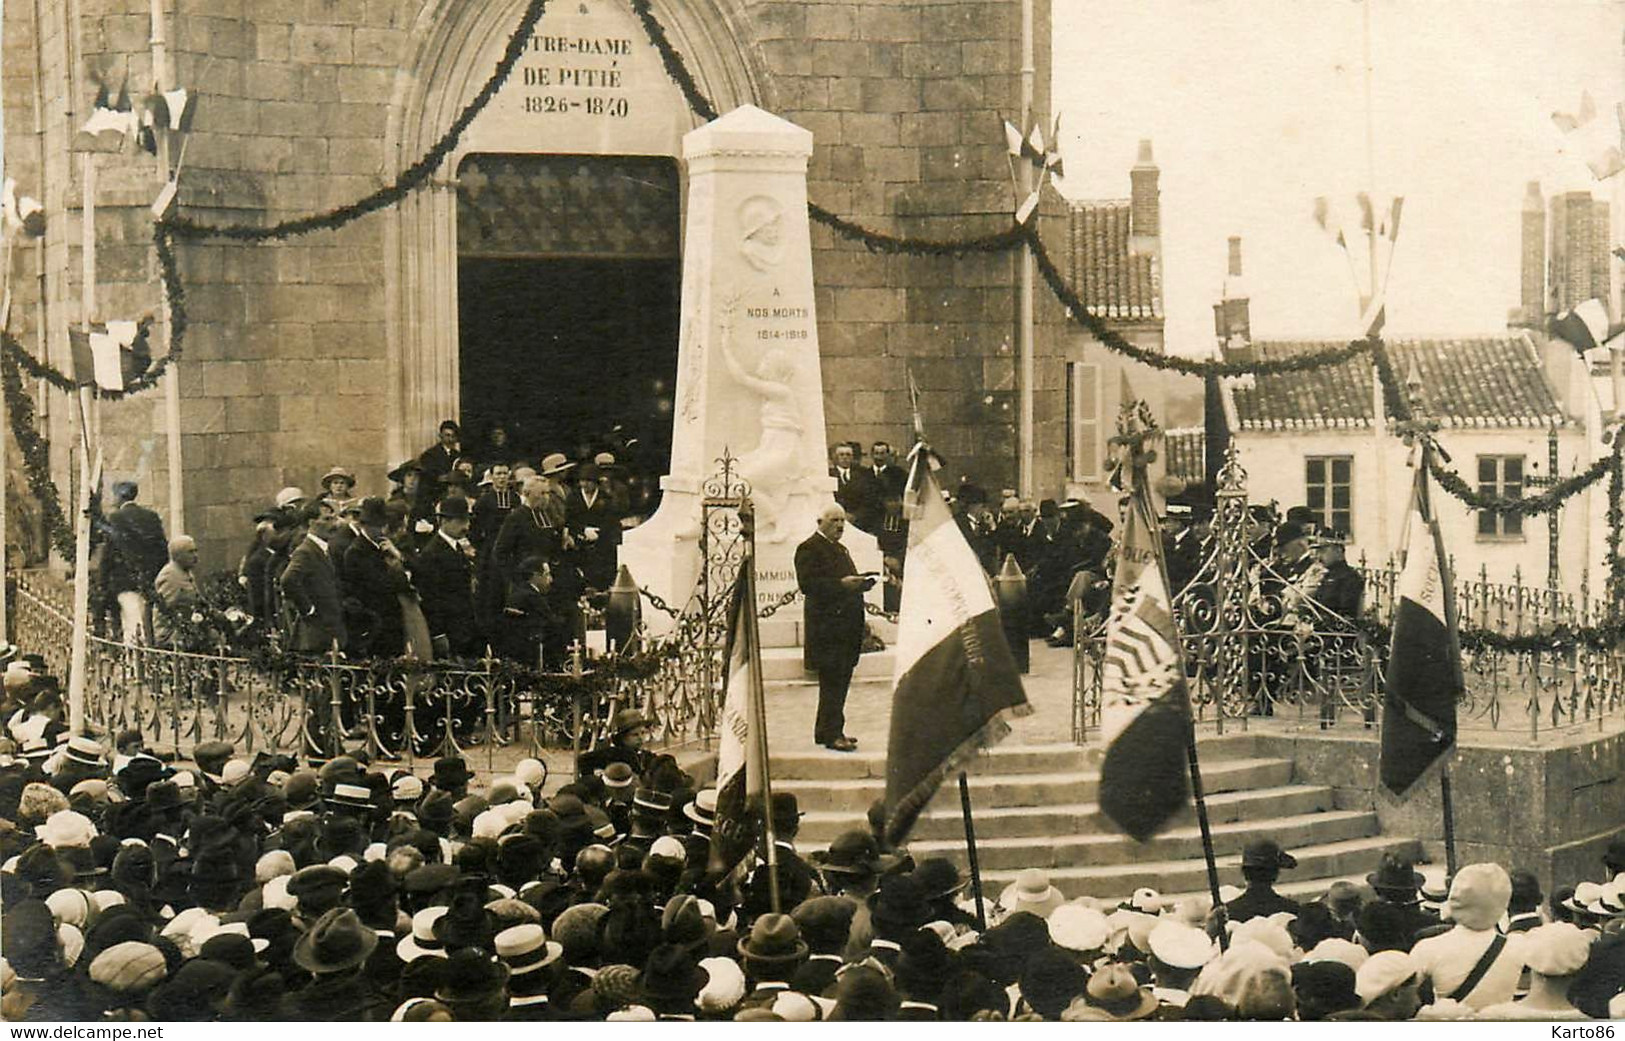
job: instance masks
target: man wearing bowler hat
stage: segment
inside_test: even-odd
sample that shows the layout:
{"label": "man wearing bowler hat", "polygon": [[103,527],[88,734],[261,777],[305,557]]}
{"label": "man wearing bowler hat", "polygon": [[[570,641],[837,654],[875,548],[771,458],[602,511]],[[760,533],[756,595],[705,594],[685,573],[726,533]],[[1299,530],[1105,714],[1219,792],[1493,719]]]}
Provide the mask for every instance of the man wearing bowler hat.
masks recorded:
{"label": "man wearing bowler hat", "polygon": [[[803,900],[822,891],[811,869],[795,850],[794,840],[799,830],[802,815],[794,792],[776,792],[772,794],[770,811],[774,832],[780,909],[793,908]],[[771,878],[765,858],[758,865],[745,885],[745,910],[747,914],[764,914],[772,909]]]}
{"label": "man wearing bowler hat", "polygon": [[430,631],[435,657],[471,657],[479,654],[481,641],[474,613],[474,549],[467,537],[470,524],[470,513],[467,500],[459,495],[441,500],[435,509],[440,523],[436,534],[419,552],[414,562],[413,577]]}
{"label": "man wearing bowler hat", "polygon": [[413,591],[401,552],[384,536],[390,520],[384,501],[376,496],[362,500],[359,519],[360,535],[347,550],[341,571],[347,596],[357,602],[362,628],[351,633],[357,652],[374,657],[400,656],[405,650],[405,633],[400,596]]}
{"label": "man wearing bowler hat", "polygon": [[1298,903],[1280,895],[1273,888],[1281,870],[1297,867],[1297,860],[1272,839],[1261,839],[1246,846],[1242,855],[1241,871],[1248,885],[1242,895],[1224,905],[1229,920],[1239,923],[1255,917],[1265,917],[1282,911],[1295,915],[1301,910]]}

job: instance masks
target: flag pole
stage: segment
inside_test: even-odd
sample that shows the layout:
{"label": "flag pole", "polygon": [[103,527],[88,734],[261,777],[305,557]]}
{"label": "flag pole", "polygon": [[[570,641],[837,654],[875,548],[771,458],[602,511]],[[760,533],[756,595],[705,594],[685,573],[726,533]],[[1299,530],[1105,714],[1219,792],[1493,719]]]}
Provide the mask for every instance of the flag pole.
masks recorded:
{"label": "flag pole", "polygon": [[[1225,908],[1221,896],[1215,849],[1202,780],[1194,719],[1190,716],[1188,698],[1186,704],[1186,745],[1188,770],[1202,843],[1210,898],[1218,926],[1218,934],[1221,951],[1228,948]],[[1152,532],[1157,530],[1149,498],[1149,491],[1142,448],[1151,430],[1138,431],[1128,446],[1134,508],[1140,511],[1145,530]],[[1151,542],[1163,583],[1167,587],[1167,565],[1160,538],[1151,538]],[[1174,644],[1177,666],[1183,676],[1185,664],[1182,642],[1175,638]]]}
{"label": "flag pole", "polygon": [[978,930],[983,931],[987,929],[983,891],[972,813],[970,793],[966,771],[961,770],[958,780],[962,811],[968,854],[968,862],[975,905],[975,911]]}
{"label": "flag pole", "polygon": [[[1428,478],[1429,465],[1434,447],[1432,439],[1424,434],[1421,437],[1421,469],[1418,482],[1419,505],[1422,518],[1432,533],[1436,558],[1439,562],[1449,653],[1459,672],[1460,662],[1459,632],[1454,600],[1453,575],[1448,574],[1447,558],[1444,553],[1441,536],[1432,510]],[[1447,755],[1440,768],[1440,790],[1447,872],[1452,877],[1456,874],[1457,859],[1452,792]]]}
{"label": "flag pole", "polygon": [[756,613],[755,546],[754,511],[747,497],[741,504],[742,533],[748,544],[741,566],[745,571],[745,603],[738,606],[745,614],[744,625],[748,627],[750,652],[749,659],[750,694],[755,718],[761,725],[752,727],[752,740],[757,743],[762,771],[763,815],[771,910],[775,914],[782,913],[775,831],[772,810],[772,789],[770,775],[768,739],[766,729],[765,694],[760,652],[759,625]]}

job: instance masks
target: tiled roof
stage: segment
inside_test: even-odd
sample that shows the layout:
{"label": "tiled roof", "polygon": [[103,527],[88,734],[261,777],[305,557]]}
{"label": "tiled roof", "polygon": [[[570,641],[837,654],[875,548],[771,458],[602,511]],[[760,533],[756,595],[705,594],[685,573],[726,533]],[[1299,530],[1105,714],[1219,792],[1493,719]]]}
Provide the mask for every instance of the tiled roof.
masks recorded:
{"label": "tiled roof", "polygon": [[1065,271],[1069,282],[1090,312],[1100,318],[1137,319],[1158,319],[1162,318],[1161,275],[1156,252],[1130,252],[1131,208],[1128,200],[1078,201],[1069,204],[1067,253]]}
{"label": "tiled roof", "polygon": [[1190,481],[1201,481],[1205,479],[1205,431],[1201,428],[1178,428],[1165,431],[1163,448],[1166,474]]}
{"label": "tiled roof", "polygon": [[[1545,375],[1535,345],[1524,332],[1499,336],[1388,341],[1387,345],[1396,373],[1402,381],[1417,373],[1427,414],[1447,427],[1545,427],[1565,420]],[[1261,431],[1371,426],[1373,418],[1373,379],[1370,359],[1360,356],[1338,365],[1304,371],[1226,381],[1232,416],[1240,429]],[[1253,360],[1280,359],[1341,345],[1334,341],[1263,340],[1247,347]]]}

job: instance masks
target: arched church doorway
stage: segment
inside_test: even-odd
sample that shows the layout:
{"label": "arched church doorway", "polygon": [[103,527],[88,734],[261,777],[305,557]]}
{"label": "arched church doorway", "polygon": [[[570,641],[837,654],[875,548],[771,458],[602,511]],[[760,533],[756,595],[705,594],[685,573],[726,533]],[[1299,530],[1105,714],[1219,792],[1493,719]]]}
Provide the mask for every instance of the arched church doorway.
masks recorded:
{"label": "arched church doorway", "polygon": [[[683,135],[699,123],[627,0],[575,0],[550,4],[506,82],[462,136],[440,176],[385,216],[387,371],[395,402],[386,420],[388,457],[402,459],[423,449],[444,417],[463,417],[477,437],[494,416],[517,411],[538,448],[573,452],[576,440],[608,420],[624,388],[629,409],[661,409],[675,382],[682,185],[679,160]],[[401,69],[385,148],[405,161],[430,149],[498,63],[528,0],[424,0],[419,51]],[[740,0],[649,0],[649,7],[719,112],[758,100],[758,73],[735,34]],[[634,419],[653,475],[667,470],[670,422],[639,410]],[[660,351],[618,355],[622,345],[664,345]],[[567,411],[582,401],[595,405],[590,415]]]}
{"label": "arched church doorway", "polygon": [[556,450],[575,456],[608,440],[636,439],[630,458],[617,460],[643,474],[660,475],[669,467],[679,331],[680,261],[680,183],[676,159],[662,156],[477,153],[463,158],[457,176],[457,271],[460,409],[463,426],[478,440],[499,422],[531,461]]}

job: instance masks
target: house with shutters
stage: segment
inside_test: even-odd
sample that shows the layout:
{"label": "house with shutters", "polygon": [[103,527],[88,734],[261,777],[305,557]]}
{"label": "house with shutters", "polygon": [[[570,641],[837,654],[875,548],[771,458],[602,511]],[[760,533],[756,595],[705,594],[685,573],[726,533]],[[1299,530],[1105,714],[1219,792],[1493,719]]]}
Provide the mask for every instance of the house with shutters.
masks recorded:
{"label": "house with shutters", "polygon": [[[1596,223],[1607,223],[1607,205],[1582,192],[1559,195],[1549,205],[1532,182],[1522,210],[1521,299],[1502,334],[1388,339],[1394,370],[1425,415],[1439,423],[1438,444],[1451,456],[1447,465],[1481,493],[1510,498],[1534,493],[1587,468],[1611,450],[1601,436],[1614,411],[1608,378],[1595,375],[1606,351],[1589,360],[1545,333],[1551,315],[1607,288],[1607,255],[1594,249]],[[1411,451],[1394,432],[1370,358],[1358,357],[1338,365],[1297,372],[1221,381],[1219,396],[1226,428],[1247,476],[1250,500],[1311,508],[1321,523],[1348,536],[1350,562],[1383,563],[1399,544],[1412,484]],[[1536,588],[1551,581],[1574,593],[1586,578],[1593,596],[1603,596],[1606,579],[1606,481],[1577,496],[1555,514],[1527,517],[1472,509],[1439,489],[1432,495],[1445,544],[1461,576],[1487,575],[1491,582],[1521,581]],[[1216,340],[1227,359],[1265,361],[1331,349],[1347,340],[1276,339],[1253,337],[1239,238],[1232,238],[1222,297],[1214,306]]]}
{"label": "house with shutters", "polygon": [[[1142,141],[1130,175],[1131,195],[1126,199],[1069,200],[1065,276],[1084,307],[1133,345],[1160,353],[1165,351],[1160,207],[1157,186],[1159,174],[1150,141]],[[1064,448],[1063,486],[1066,496],[1084,499],[1109,516],[1116,516],[1118,492],[1110,487],[1110,442],[1125,392],[1146,402],[1167,431],[1201,424],[1202,381],[1149,366],[1109,349],[1081,325],[1069,323],[1062,349],[1061,396]],[[1154,480],[1166,472],[1166,452],[1151,468]]]}
{"label": "house with shutters", "polygon": [[[1348,537],[1350,561],[1382,562],[1398,546],[1413,478],[1410,448],[1394,433],[1370,359],[1361,357],[1309,371],[1225,380],[1223,387],[1224,412],[1253,501],[1309,507],[1320,524]],[[1551,473],[1554,446],[1560,479],[1594,462],[1583,416],[1568,415],[1543,365],[1541,352],[1529,331],[1513,330],[1501,336],[1396,339],[1387,344],[1395,369],[1419,398],[1419,411],[1439,423],[1438,443],[1450,455],[1448,465],[1482,493],[1513,497],[1537,492]],[[1454,556],[1458,574],[1478,574],[1482,565],[1492,581],[1510,581],[1517,573],[1531,586],[1546,581],[1551,542],[1547,519],[1473,510],[1437,489],[1433,494],[1446,550]],[[1583,504],[1559,513],[1558,573],[1574,583],[1602,542]],[[1258,340],[1226,348],[1227,358],[1273,360],[1328,349],[1341,341]]]}

